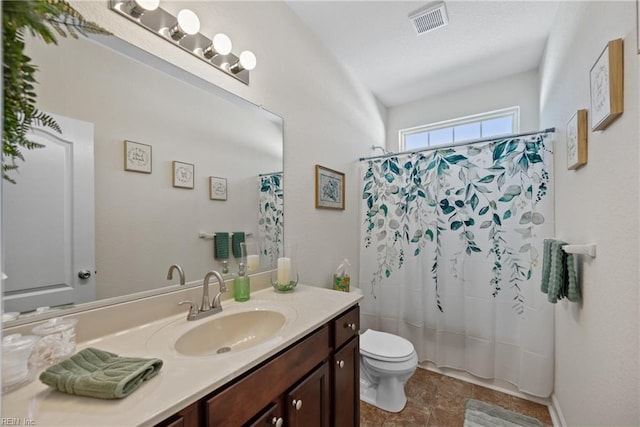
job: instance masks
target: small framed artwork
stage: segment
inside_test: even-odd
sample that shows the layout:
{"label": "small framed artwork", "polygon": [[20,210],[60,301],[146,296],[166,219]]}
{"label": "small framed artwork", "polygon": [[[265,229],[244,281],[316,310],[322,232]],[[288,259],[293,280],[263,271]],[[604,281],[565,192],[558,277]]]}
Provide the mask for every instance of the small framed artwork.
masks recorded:
{"label": "small framed artwork", "polygon": [[587,109],[582,109],[574,113],[567,123],[567,168],[571,170],[577,169],[587,163],[588,150],[587,149]]}
{"label": "small framed artwork", "polygon": [[345,174],[316,164],[315,169],[315,182],[316,208],[345,210]]}
{"label": "small framed artwork", "polygon": [[209,191],[211,200],[220,200],[227,201],[227,179],[225,178],[210,176],[209,179]]}
{"label": "small framed artwork", "polygon": [[127,171],[151,174],[152,172],[152,146],[149,145],[126,140],[124,142],[124,170]]}
{"label": "small framed artwork", "polygon": [[177,161],[172,161],[173,181],[173,187],[179,188],[192,189],[194,188],[194,165]]}
{"label": "small framed artwork", "polygon": [[617,39],[609,42],[600,55],[590,71],[591,129],[595,131],[604,130],[623,113],[623,39]]}

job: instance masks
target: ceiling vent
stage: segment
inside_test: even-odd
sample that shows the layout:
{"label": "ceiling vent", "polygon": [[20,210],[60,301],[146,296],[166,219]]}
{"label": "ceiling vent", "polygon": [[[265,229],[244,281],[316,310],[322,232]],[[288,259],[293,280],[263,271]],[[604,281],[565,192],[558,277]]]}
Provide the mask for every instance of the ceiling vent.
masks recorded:
{"label": "ceiling vent", "polygon": [[429,5],[414,12],[409,15],[409,19],[413,24],[416,31],[417,35],[421,35],[436,29],[447,25],[449,21],[444,2],[441,2],[434,5]]}

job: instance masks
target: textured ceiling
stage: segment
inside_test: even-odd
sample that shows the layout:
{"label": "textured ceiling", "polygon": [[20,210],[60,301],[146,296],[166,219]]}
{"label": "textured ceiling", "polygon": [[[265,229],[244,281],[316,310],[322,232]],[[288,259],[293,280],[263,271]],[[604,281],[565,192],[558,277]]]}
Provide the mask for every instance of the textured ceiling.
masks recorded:
{"label": "textured ceiling", "polygon": [[399,105],[436,94],[537,68],[559,3],[551,1],[445,1],[449,18],[449,26],[418,36],[408,18],[410,13],[434,1],[356,1],[287,1],[288,5],[340,61],[345,64],[387,107]]}

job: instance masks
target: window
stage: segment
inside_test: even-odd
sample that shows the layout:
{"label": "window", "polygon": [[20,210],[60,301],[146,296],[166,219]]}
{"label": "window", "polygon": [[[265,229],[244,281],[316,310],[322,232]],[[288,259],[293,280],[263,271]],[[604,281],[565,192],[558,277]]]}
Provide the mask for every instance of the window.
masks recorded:
{"label": "window", "polygon": [[416,150],[427,147],[474,140],[488,137],[512,134],[519,132],[519,106],[494,111],[430,124],[407,129],[399,130],[400,143],[399,151]]}

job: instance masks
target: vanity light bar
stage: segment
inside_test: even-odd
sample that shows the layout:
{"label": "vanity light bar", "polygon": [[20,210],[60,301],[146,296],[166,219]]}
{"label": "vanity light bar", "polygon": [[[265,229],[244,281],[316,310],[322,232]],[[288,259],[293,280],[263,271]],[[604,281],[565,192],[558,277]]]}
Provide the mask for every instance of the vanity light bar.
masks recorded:
{"label": "vanity light bar", "polygon": [[194,12],[188,9],[182,9],[176,17],[159,7],[159,0],[110,0],[110,8],[117,13],[136,23],[212,66],[244,83],[249,85],[250,71],[256,67],[256,57],[251,51],[243,51],[238,57],[231,52],[232,45],[229,37],[221,33],[217,34],[211,39],[199,32],[200,24],[198,17]]}

